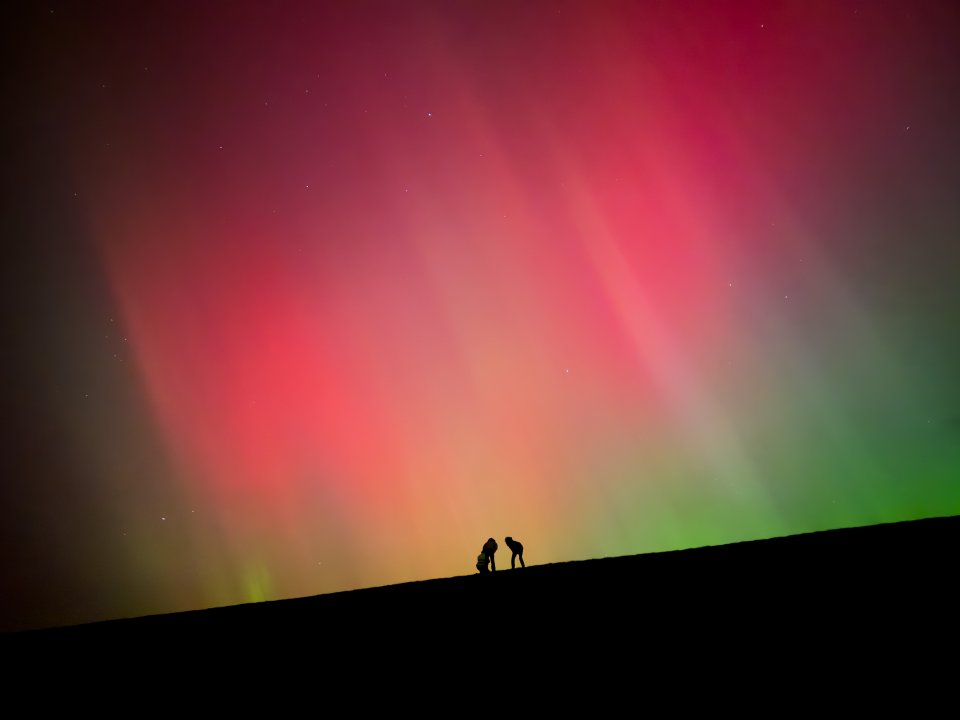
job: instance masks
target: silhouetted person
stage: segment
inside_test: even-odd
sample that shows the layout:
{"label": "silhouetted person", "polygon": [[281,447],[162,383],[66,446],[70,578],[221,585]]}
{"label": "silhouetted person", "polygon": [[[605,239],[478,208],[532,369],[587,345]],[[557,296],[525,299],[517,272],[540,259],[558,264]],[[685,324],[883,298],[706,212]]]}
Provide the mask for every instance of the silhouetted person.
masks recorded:
{"label": "silhouetted person", "polygon": [[492,537],[487,540],[482,549],[483,554],[489,559],[492,571],[496,571],[495,560],[495,554],[498,548],[496,541]]}
{"label": "silhouetted person", "polygon": [[522,567],[526,567],[523,558],[523,545],[509,536],[505,538],[506,545],[512,550],[511,564],[511,568],[515,569],[515,562],[518,556]]}

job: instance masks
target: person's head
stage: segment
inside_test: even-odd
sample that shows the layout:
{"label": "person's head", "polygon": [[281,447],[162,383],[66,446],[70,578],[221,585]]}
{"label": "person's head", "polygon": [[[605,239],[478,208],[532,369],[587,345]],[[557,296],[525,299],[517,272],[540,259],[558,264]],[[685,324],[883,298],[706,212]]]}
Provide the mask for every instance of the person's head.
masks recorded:
{"label": "person's head", "polygon": [[489,543],[493,543],[497,542],[493,539],[495,538],[490,537],[487,542]]}
{"label": "person's head", "polygon": [[512,543],[513,541],[512,537],[508,536],[506,537],[505,538],[505,542],[508,544]]}

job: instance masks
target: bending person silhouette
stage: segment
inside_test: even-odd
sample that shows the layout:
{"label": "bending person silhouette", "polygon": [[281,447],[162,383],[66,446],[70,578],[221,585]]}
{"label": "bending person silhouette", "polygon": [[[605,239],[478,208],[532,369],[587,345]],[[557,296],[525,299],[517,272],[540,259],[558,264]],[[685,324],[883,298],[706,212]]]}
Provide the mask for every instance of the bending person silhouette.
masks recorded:
{"label": "bending person silhouette", "polygon": [[511,568],[515,569],[515,562],[518,556],[522,567],[526,568],[523,558],[523,545],[509,536],[505,538],[506,545],[512,550],[511,564]]}
{"label": "bending person silhouette", "polygon": [[489,559],[492,571],[496,571],[495,560],[495,554],[498,548],[496,541],[492,537],[487,540],[482,549],[482,553]]}

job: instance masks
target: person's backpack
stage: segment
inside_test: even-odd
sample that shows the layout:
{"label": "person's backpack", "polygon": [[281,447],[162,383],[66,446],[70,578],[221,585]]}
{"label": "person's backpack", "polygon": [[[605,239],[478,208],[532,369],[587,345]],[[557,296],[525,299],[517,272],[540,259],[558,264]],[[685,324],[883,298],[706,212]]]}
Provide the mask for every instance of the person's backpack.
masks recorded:
{"label": "person's backpack", "polygon": [[478,567],[487,565],[487,558],[485,554],[481,552],[477,558],[477,565]]}

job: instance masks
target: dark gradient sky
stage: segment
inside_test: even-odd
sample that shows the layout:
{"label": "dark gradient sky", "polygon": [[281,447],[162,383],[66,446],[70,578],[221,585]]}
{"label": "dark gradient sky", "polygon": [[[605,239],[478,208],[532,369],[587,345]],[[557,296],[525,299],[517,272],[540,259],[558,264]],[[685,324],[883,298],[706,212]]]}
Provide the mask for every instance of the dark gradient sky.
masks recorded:
{"label": "dark gradient sky", "polygon": [[666,2],[32,3],[11,13],[2,34],[11,54],[4,102],[12,149],[4,173],[3,350],[4,414],[0,520],[0,631],[162,612],[468,573],[485,537],[517,536],[534,563],[652,551],[960,512],[960,12],[954,3],[835,2]]}

